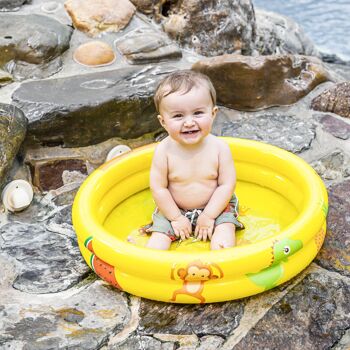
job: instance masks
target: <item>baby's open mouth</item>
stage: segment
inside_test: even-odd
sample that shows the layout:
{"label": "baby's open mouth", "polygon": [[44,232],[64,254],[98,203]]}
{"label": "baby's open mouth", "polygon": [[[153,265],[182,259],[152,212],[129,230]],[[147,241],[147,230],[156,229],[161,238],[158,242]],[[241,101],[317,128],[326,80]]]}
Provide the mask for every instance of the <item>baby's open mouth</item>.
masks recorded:
{"label": "baby's open mouth", "polygon": [[200,131],[198,130],[193,130],[189,131],[184,131],[181,133],[186,134],[194,134]]}

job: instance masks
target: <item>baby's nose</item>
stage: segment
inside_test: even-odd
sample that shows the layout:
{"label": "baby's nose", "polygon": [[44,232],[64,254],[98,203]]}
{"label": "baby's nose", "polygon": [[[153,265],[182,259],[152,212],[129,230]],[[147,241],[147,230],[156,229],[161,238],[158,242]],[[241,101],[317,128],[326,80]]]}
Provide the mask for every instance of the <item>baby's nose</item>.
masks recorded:
{"label": "baby's nose", "polygon": [[184,121],[184,125],[192,125],[194,124],[194,120],[192,116],[187,116]]}

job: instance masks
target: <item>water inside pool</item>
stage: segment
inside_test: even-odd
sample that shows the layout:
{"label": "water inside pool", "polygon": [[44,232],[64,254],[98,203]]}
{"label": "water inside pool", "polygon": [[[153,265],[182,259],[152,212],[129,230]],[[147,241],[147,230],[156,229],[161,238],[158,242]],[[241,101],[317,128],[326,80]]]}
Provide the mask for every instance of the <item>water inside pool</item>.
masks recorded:
{"label": "water inside pool", "polygon": [[[236,231],[236,245],[240,246],[256,242],[273,236],[277,234],[283,229],[294,221],[298,214],[297,209],[286,198],[272,190],[255,184],[244,182],[237,182],[236,193],[240,202],[239,215],[239,220],[245,225],[245,229]],[[120,203],[107,217],[105,221],[104,226],[109,232],[123,240],[127,240],[129,236],[135,245],[144,246],[148,239],[148,235],[139,233],[139,228],[143,225],[150,223],[152,214],[155,207],[150,191],[148,189],[137,193]],[[193,238],[189,238],[188,240],[180,242],[174,242],[170,250],[188,251],[209,249],[209,242],[198,242]]]}

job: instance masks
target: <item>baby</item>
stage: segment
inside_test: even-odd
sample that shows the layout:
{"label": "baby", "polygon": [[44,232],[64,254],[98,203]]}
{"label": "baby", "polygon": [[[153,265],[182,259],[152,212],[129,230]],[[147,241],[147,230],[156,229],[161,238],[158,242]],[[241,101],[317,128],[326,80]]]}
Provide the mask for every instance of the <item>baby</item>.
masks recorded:
{"label": "baby", "polygon": [[187,70],[173,73],[162,80],[157,88],[154,98],[160,123],[168,133],[167,137],[158,144],[155,150],[150,175],[150,188],[157,207],[153,215],[153,224],[146,232],[153,232],[146,246],[150,248],[165,250],[169,248],[172,241],[189,238],[194,229],[194,236],[199,240],[211,240],[211,249],[215,250],[235,246],[235,228],[243,228],[242,224],[237,220],[238,212],[238,201],[234,194],[236,179],[234,164],[229,146],[222,140],[210,134],[213,122],[219,109],[216,105],[216,92],[208,77],[195,71]]}

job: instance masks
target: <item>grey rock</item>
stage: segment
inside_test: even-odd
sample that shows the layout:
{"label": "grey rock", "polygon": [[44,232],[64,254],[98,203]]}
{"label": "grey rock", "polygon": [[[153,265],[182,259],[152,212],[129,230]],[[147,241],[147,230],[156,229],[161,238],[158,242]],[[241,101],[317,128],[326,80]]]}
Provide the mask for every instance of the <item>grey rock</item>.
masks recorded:
{"label": "grey rock", "polygon": [[48,145],[55,145],[62,144],[68,147],[74,147],[90,145],[118,136],[125,138],[134,138],[159,129],[159,123],[157,119],[152,97],[157,83],[162,75],[176,69],[172,67],[150,66],[135,68],[128,68],[57,79],[27,82],[22,84],[12,95],[15,104],[23,109],[29,121],[27,141],[31,143],[37,142]]}
{"label": "grey rock", "polygon": [[223,343],[225,339],[221,337],[217,336],[205,336],[201,338],[200,339],[200,344],[198,348],[195,350],[203,350],[220,349],[220,348]]}
{"label": "grey rock", "polygon": [[26,3],[28,3],[32,0],[0,0],[0,11],[15,11],[19,10],[22,5]]}
{"label": "grey rock", "polygon": [[251,139],[268,143],[279,147],[294,153],[299,153],[310,148],[311,144],[314,139],[316,134],[315,132],[316,126],[310,121],[300,119],[292,115],[285,115],[277,113],[261,113],[263,114],[233,122],[225,122],[222,129],[222,136],[227,136]]}
{"label": "grey rock", "polygon": [[193,305],[169,304],[146,300],[142,300],[140,311],[140,332],[146,334],[160,333],[181,334],[199,334],[203,335],[212,334],[220,334],[226,336],[232,333],[235,328],[237,328],[242,317],[244,309],[244,302],[240,301],[202,305]]}
{"label": "grey rock", "polygon": [[4,180],[26,135],[27,124],[27,120],[25,116],[22,111],[18,108],[12,105],[2,104],[0,102],[0,187],[1,189]]}
{"label": "grey rock", "polygon": [[52,293],[64,290],[71,287],[76,284],[81,280],[89,273],[89,269],[81,257],[76,241],[60,233],[48,231],[43,224],[25,224],[17,222],[13,222],[5,225],[0,228],[0,235],[2,239],[1,247],[2,253],[17,261],[20,271],[14,283],[12,287],[28,293]]}
{"label": "grey rock", "polygon": [[139,28],[127,34],[120,40],[116,42],[116,46],[118,49],[124,56],[130,64],[143,64],[153,62],[158,62],[173,59],[178,59],[182,57],[182,51],[163,33],[147,27],[145,28]]}
{"label": "grey rock", "polygon": [[256,21],[256,37],[255,48],[261,55],[282,54],[298,54],[312,56],[319,56],[318,51],[313,43],[306,35],[300,25],[295,22],[291,19],[285,16],[276,13],[255,9]]}
{"label": "grey rock", "polygon": [[350,307],[349,300],[350,286],[343,280],[334,278],[322,273],[314,273],[309,275],[268,311],[264,317],[260,320],[238,344],[233,347],[234,350],[247,349],[285,349],[302,350],[306,349],[310,350],[329,349],[339,341],[350,326]]}
{"label": "grey rock", "polygon": [[332,180],[340,180],[349,176],[350,176],[350,160],[348,156],[344,154],[341,150],[334,150],[333,152],[324,156],[317,161],[316,161],[311,164],[312,166],[322,178],[326,182]]}
{"label": "grey rock", "polygon": [[159,13],[154,15],[160,19],[166,33],[178,42],[185,48],[192,49],[205,56],[212,56],[221,55],[225,53],[240,53],[248,55],[252,53],[255,39],[255,18],[253,6],[251,0],[224,0],[220,1],[202,0],[195,0],[191,1],[163,1],[159,9]]}
{"label": "grey rock", "polygon": [[[0,14],[0,67],[5,67],[16,79],[20,79],[47,76],[56,72],[60,69],[61,63],[59,57],[63,52],[69,48],[69,43],[72,32],[72,28],[61,23],[49,17],[38,15],[12,15]],[[40,72],[42,70],[47,73]]]}
{"label": "grey rock", "polygon": [[323,267],[330,270],[336,271],[345,276],[350,277],[350,241],[349,237],[350,227],[350,179],[331,186],[328,190],[329,196],[329,209],[327,223],[327,232],[323,246],[316,259],[316,262]]}
{"label": "grey rock", "polygon": [[175,344],[168,342],[163,343],[160,341],[153,338],[149,336],[144,336],[134,335],[129,337],[123,342],[114,346],[109,346],[109,350],[131,350],[129,349],[138,350],[150,349],[155,350],[175,350]]}

